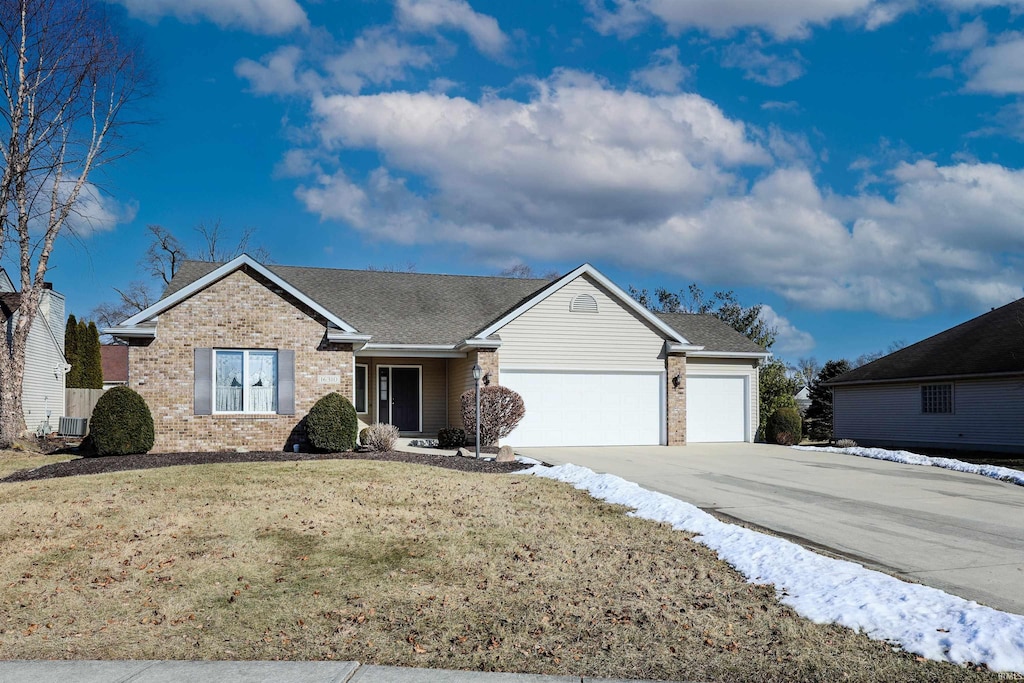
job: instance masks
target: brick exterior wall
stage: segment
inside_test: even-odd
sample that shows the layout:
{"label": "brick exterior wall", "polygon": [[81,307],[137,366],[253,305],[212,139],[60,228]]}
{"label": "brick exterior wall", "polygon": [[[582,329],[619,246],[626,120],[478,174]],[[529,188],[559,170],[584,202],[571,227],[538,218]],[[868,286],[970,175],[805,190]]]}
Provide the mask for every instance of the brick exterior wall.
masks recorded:
{"label": "brick exterior wall", "polygon": [[489,374],[490,376],[489,380],[491,385],[495,385],[500,384],[499,377],[499,357],[497,349],[477,349],[475,362],[480,365],[482,372],[481,378]]}
{"label": "brick exterior wall", "polygon": [[[132,340],[129,352],[129,386],[143,395],[154,417],[156,436],[154,452],[205,450],[217,451],[290,449],[292,444],[306,441],[299,423],[318,398],[333,390],[352,400],[353,385],[353,357],[351,344],[335,344],[326,342],[326,321],[284,292],[242,268],[159,315],[155,340]],[[194,415],[194,348],[291,349],[295,351],[295,415]],[[318,375],[340,375],[341,384],[319,385]]]}
{"label": "brick exterior wall", "polygon": [[[686,445],[686,358],[682,355],[669,355],[666,359],[666,393],[667,445],[672,446]],[[678,387],[673,387],[673,378],[678,374],[681,379]]]}

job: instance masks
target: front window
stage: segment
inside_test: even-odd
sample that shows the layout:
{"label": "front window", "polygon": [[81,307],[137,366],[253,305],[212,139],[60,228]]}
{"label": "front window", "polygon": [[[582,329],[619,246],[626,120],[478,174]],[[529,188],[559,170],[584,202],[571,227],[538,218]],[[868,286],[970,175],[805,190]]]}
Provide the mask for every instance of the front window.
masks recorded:
{"label": "front window", "polygon": [[953,413],[953,390],[951,384],[937,384],[935,385],[925,385],[921,387],[921,412],[927,414],[948,414]]}
{"label": "front window", "polygon": [[277,351],[241,350],[216,350],[215,355],[215,411],[233,413],[275,413],[277,409]]}
{"label": "front window", "polygon": [[367,412],[367,365],[356,365],[355,370],[354,405],[357,413],[363,414]]}

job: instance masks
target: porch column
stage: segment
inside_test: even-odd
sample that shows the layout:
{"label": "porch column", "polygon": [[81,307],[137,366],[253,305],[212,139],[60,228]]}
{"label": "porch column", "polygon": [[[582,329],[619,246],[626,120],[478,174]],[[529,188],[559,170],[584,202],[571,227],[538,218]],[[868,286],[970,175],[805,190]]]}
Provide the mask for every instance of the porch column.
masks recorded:
{"label": "porch column", "polygon": [[[686,445],[686,357],[682,354],[669,354],[666,358],[666,395],[667,445],[672,446]],[[674,385],[678,376],[678,386]]]}
{"label": "porch column", "polygon": [[478,349],[476,352],[476,361],[482,369],[484,375],[490,375],[490,384],[495,385],[499,384],[499,374],[498,349]]}

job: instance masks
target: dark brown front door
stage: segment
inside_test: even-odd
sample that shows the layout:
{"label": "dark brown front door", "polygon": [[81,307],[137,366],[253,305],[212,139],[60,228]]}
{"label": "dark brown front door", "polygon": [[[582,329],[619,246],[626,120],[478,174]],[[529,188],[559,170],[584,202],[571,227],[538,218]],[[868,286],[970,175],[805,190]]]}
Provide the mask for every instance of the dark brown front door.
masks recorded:
{"label": "dark brown front door", "polygon": [[379,414],[379,421],[389,421],[403,432],[420,432],[420,367],[380,367],[378,376]]}

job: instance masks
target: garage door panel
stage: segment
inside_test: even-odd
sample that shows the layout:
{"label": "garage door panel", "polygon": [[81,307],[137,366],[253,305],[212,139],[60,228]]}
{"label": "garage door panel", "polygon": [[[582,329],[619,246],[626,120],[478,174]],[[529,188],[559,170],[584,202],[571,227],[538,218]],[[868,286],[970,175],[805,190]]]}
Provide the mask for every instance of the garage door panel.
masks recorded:
{"label": "garage door panel", "polygon": [[526,410],[524,420],[505,441],[514,446],[658,445],[661,441],[662,412],[661,407],[661,373],[562,373],[501,370],[501,383],[523,395]]}
{"label": "garage door panel", "polygon": [[747,440],[747,417],[749,384],[744,376],[687,376],[687,441],[695,443],[706,442],[741,442]]}

